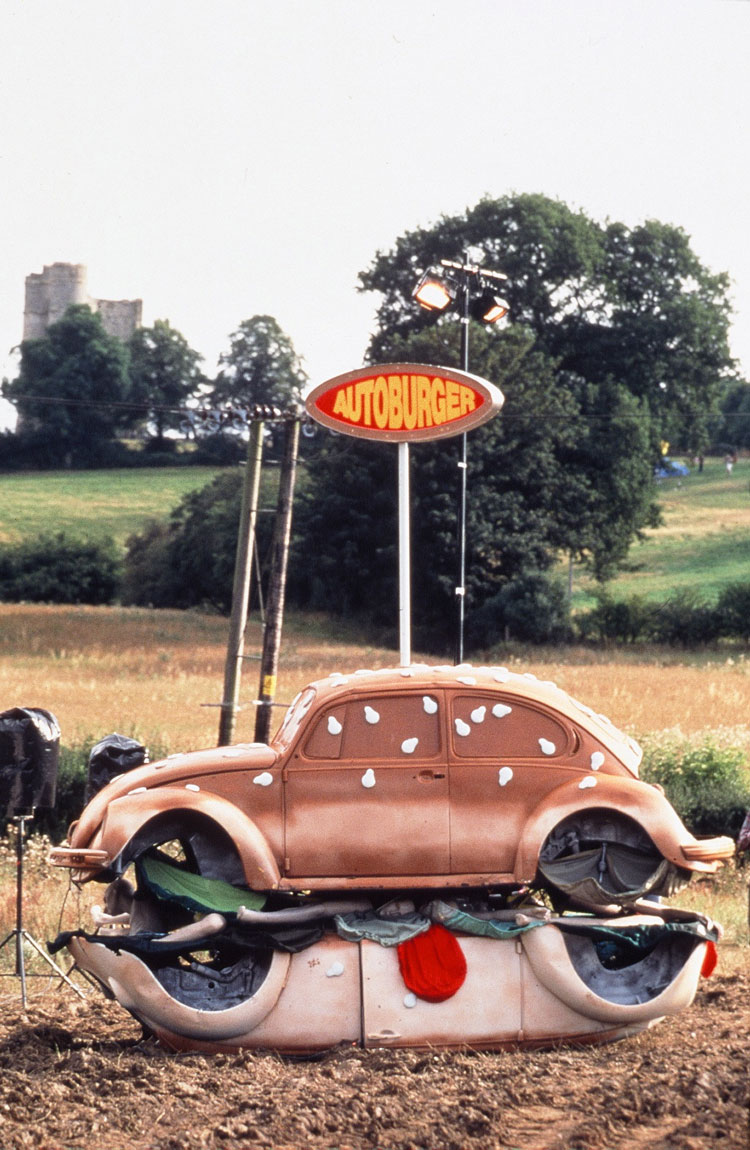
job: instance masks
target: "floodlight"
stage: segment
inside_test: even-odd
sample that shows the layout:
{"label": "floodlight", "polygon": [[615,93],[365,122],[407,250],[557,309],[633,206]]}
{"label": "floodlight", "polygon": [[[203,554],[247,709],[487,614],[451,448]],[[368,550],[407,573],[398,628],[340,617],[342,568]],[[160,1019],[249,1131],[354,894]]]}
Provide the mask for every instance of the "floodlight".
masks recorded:
{"label": "floodlight", "polygon": [[449,306],[455,295],[455,289],[451,283],[432,271],[425,272],[413,292],[413,296],[422,307],[430,311],[443,311]]}
{"label": "floodlight", "polygon": [[486,288],[471,304],[471,313],[474,318],[486,324],[492,324],[497,322],[509,312],[509,304],[505,299],[498,295],[490,288]]}

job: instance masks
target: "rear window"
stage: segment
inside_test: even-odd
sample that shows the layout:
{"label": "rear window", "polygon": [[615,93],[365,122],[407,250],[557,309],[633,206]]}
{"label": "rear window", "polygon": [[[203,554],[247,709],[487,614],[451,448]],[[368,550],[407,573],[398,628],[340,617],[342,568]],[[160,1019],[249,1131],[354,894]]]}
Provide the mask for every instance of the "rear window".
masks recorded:
{"label": "rear window", "polygon": [[569,752],[574,738],[565,726],[550,714],[518,701],[514,696],[502,697],[494,694],[485,696],[473,694],[453,697],[451,714],[451,735],[453,752],[459,757],[474,758],[528,758],[553,759]]}

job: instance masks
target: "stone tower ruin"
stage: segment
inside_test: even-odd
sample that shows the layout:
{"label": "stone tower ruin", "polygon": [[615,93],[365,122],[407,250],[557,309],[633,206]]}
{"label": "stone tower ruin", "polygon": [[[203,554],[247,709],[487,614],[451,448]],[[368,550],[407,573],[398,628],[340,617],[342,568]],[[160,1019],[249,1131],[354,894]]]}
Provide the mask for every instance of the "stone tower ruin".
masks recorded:
{"label": "stone tower ruin", "polygon": [[26,277],[23,335],[24,340],[44,337],[48,325],[60,320],[69,306],[76,304],[84,304],[100,314],[104,328],[108,333],[126,341],[142,323],[142,300],[102,300],[89,297],[87,285],[87,270],[85,265],[56,262],[50,265],[45,265],[41,273],[32,273]]}

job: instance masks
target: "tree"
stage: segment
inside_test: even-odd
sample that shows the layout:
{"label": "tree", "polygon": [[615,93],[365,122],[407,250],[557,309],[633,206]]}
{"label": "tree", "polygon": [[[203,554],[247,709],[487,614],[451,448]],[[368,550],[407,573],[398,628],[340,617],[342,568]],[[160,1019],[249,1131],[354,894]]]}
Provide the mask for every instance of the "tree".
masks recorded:
{"label": "tree", "polygon": [[49,326],[45,337],[22,342],[19,374],[15,380],[2,383],[2,394],[17,408],[19,419],[17,435],[32,444],[43,445],[47,463],[66,466],[87,464],[104,456],[105,446],[130,416],[127,404],[129,397],[128,356],[126,347],[119,339],[106,333],[100,317],[84,304],[69,307],[61,320]]}
{"label": "tree", "polygon": [[728,349],[729,304],[727,275],[714,275],[701,265],[681,228],[652,221],[631,229],[620,223],[600,225],[562,203],[537,194],[483,200],[463,215],[443,218],[432,228],[415,230],[399,238],[393,251],[379,254],[360,278],[362,289],[382,294],[370,352],[375,360],[388,358],[387,349],[392,340],[434,325],[455,322],[455,317],[441,317],[416,309],[410,295],[420,272],[443,258],[455,259],[470,245],[479,245],[487,255],[487,266],[504,271],[509,277],[503,292],[510,302],[512,323],[530,329],[539,347],[557,360],[557,371],[598,384],[611,378],[643,401],[651,419],[654,448],[662,438],[682,442],[687,450],[705,449],[708,418],[714,413],[734,368]]}
{"label": "tree", "polygon": [[266,315],[257,315],[242,322],[239,327],[231,336],[230,350],[219,358],[220,369],[211,396],[214,403],[235,403],[243,405],[267,404],[285,408],[298,401],[307,378],[291,341],[273,317]]}
{"label": "tree", "polygon": [[165,320],[156,320],[153,327],[137,329],[130,341],[130,373],[132,400],[146,409],[156,428],[156,446],[163,449],[165,430],[179,420],[178,411],[196,394],[205,380],[199,366],[203,357],[191,348],[186,339]]}
{"label": "tree", "polygon": [[[726,277],[710,275],[699,263],[681,229],[652,222],[631,230],[615,223],[601,226],[544,195],[485,200],[469,211],[400,237],[391,253],[380,253],[360,278],[362,289],[382,294],[369,360],[458,364],[457,315],[422,312],[411,296],[420,273],[443,259],[459,259],[470,244],[483,247],[488,267],[506,272],[511,324],[506,331],[471,327],[470,369],[498,384],[507,396],[501,415],[470,437],[467,612],[505,601],[500,593],[528,572],[536,573],[523,587],[524,603],[564,553],[585,562],[599,579],[612,575],[641,531],[659,520],[653,497],[653,460],[666,433],[699,450],[733,366],[727,349],[728,307]],[[395,603],[395,495],[385,507],[385,491],[394,491],[393,465],[383,452],[335,439],[309,464],[310,482],[298,520],[304,563],[300,593],[315,605],[364,612],[383,622]],[[454,616],[457,487],[455,454],[443,443],[413,449],[414,625],[438,639]]]}

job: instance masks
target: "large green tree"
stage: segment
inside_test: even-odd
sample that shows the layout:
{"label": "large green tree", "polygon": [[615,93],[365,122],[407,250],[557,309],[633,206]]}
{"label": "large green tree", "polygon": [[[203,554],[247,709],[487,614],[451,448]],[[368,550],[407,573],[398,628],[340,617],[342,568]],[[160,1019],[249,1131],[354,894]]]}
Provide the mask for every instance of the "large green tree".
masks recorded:
{"label": "large green tree", "polygon": [[2,394],[17,408],[19,419],[17,435],[39,450],[42,445],[45,462],[66,466],[86,464],[104,457],[107,444],[130,417],[127,347],[120,340],[105,331],[100,317],[85,305],[73,305],[61,319],[50,326],[43,338],[25,341],[21,344],[19,374],[13,381],[3,383]]}
{"label": "large green tree", "polygon": [[157,319],[152,327],[143,327],[136,330],[130,341],[130,373],[132,401],[143,408],[156,429],[156,446],[163,446],[166,429],[179,422],[181,409],[198,393],[205,380],[200,368],[202,356],[191,348],[186,339],[165,320]]}
{"label": "large green tree", "polygon": [[389,253],[379,253],[361,277],[362,288],[382,295],[370,352],[374,360],[386,358],[392,340],[432,325],[455,322],[455,317],[431,314],[414,307],[411,293],[420,272],[443,258],[456,259],[470,245],[479,245],[486,254],[486,264],[509,275],[503,291],[510,303],[512,323],[530,329],[538,346],[557,360],[557,372],[597,384],[611,378],[644,402],[652,421],[653,438],[679,441],[688,451],[706,449],[709,418],[715,413],[734,367],[727,345],[730,314],[728,276],[711,274],[698,260],[683,229],[653,221],[631,228],[619,223],[600,224],[560,202],[541,195],[519,195],[483,200],[463,215],[444,217],[434,226],[404,234]]}
{"label": "large green tree", "polygon": [[[503,291],[510,303],[510,325],[503,331],[470,325],[470,369],[501,386],[506,404],[494,422],[470,435],[467,607],[469,616],[528,574],[536,578],[566,554],[587,563],[600,579],[612,574],[641,530],[656,521],[652,477],[659,440],[679,438],[697,451],[733,366],[727,348],[728,308],[726,278],[703,270],[682,230],[653,222],[631,230],[615,223],[604,226],[544,195],[482,200],[475,208],[400,237],[391,252],[380,253],[361,277],[362,288],[382,296],[368,360],[459,364],[457,314],[427,313],[416,306],[411,295],[421,272],[443,260],[459,260],[470,245],[483,248],[487,267],[507,273]],[[332,438],[309,464],[310,482],[298,523],[302,530],[302,595],[317,605],[369,613],[383,622],[395,609],[395,466],[386,449]],[[414,616],[416,625],[436,636],[454,619],[456,568],[457,448],[445,442],[413,449]]]}

